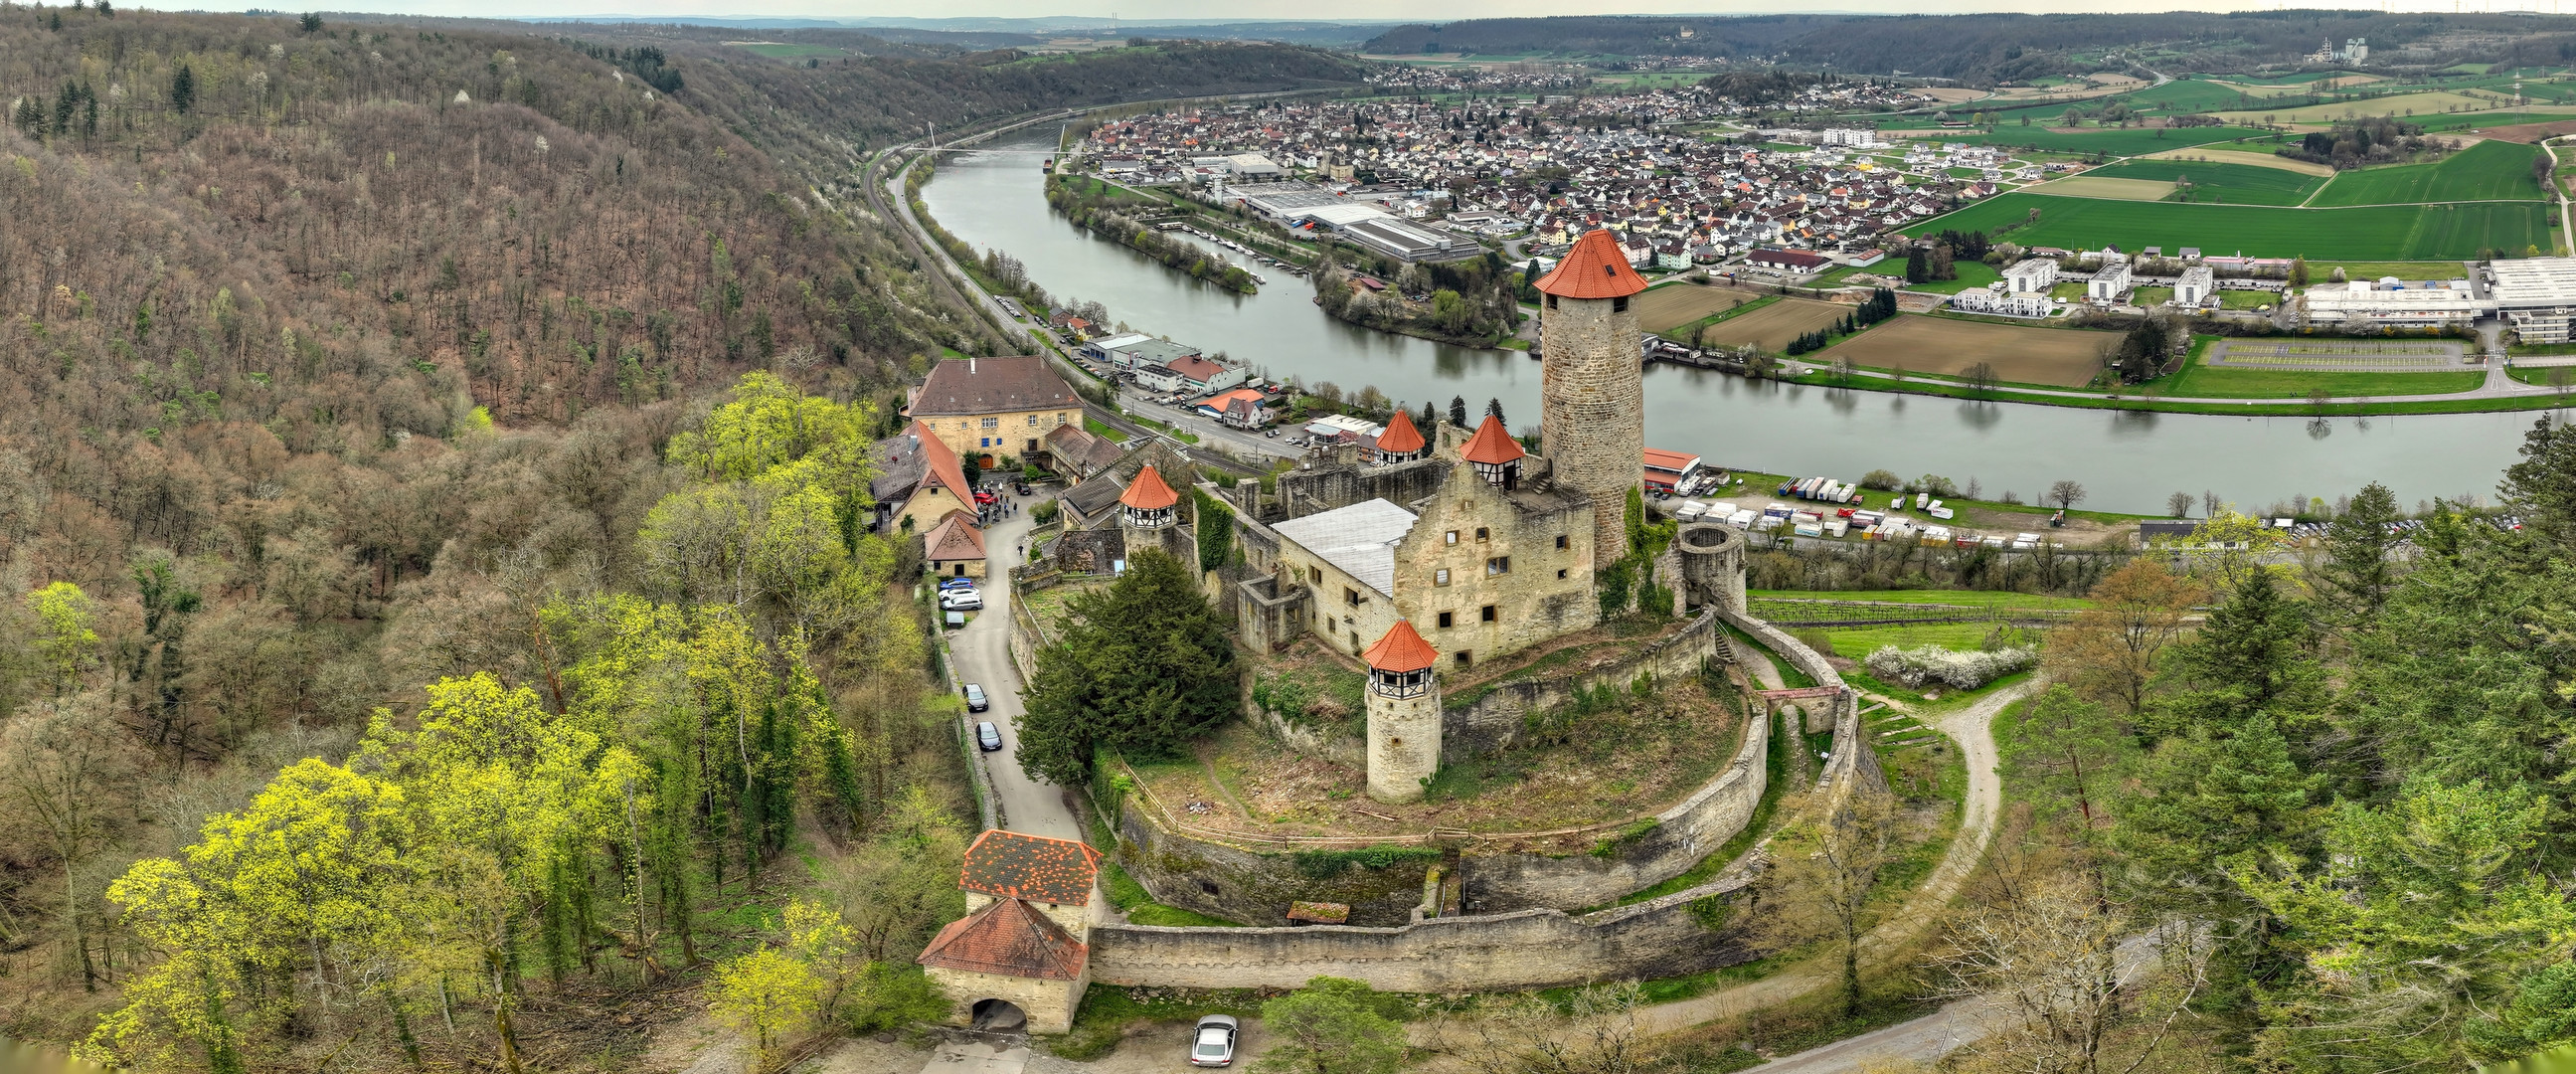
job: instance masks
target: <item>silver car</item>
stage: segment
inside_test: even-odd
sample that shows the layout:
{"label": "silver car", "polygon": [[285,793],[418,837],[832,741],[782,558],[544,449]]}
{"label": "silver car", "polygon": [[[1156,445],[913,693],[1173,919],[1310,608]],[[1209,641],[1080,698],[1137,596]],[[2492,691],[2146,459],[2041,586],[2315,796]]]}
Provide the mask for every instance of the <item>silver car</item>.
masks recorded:
{"label": "silver car", "polygon": [[1202,1017],[1197,1023],[1192,1036],[1189,1061],[1194,1067],[1229,1067],[1234,1059],[1239,1030],[1238,1020],[1234,1017],[1220,1014],[1210,1014]]}

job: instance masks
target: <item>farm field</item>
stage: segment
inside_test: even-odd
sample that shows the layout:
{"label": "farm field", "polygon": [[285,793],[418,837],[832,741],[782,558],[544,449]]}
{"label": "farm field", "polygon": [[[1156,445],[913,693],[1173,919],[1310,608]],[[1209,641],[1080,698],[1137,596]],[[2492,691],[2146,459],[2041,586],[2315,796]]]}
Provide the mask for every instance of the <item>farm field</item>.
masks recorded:
{"label": "farm field", "polygon": [[2462,261],[2336,261],[2310,263],[2314,279],[2325,280],[2333,269],[2344,269],[2348,279],[2361,278],[2374,280],[2381,277],[2395,276],[2410,283],[2426,280],[2448,280],[2466,277],[2467,271]]}
{"label": "farm field", "polygon": [[2239,87],[2215,81],[2185,78],[2125,95],[2121,99],[2140,109],[2146,109],[2152,106],[2157,110],[2178,113],[2192,113],[2245,107],[2247,95],[2239,92]]}
{"label": "farm field", "polygon": [[2481,132],[2486,138],[2516,142],[2534,143],[2543,139],[2576,133],[2576,118],[2569,118],[2502,125],[2485,128]]}
{"label": "farm field", "polygon": [[[2172,190],[2176,180],[2187,180],[2192,186],[2184,193],[2191,202],[2221,204],[2298,205],[2328,181],[2323,177],[2275,168],[2234,163],[2173,160],[2138,161],[2132,160],[2085,173],[2078,181],[2098,178],[2104,181],[2162,181]],[[2053,193],[2054,183],[2039,190]]]}
{"label": "farm field", "polygon": [[782,59],[850,55],[845,49],[829,46],[797,43],[734,41],[725,44],[764,56]]}
{"label": "farm field", "polygon": [[2330,165],[2294,160],[2266,152],[2244,151],[2204,147],[2171,150],[2137,159],[2145,160],[2186,160],[2230,164],[2293,172],[2322,178],[2333,176],[2334,170]]}
{"label": "farm field", "polygon": [[2006,127],[1987,132],[1946,131],[1926,132],[1916,136],[1927,140],[2028,148],[2081,154],[2104,153],[2126,157],[2175,148],[2269,136],[2268,132],[2245,128],[2220,126],[2215,127],[2085,130],[2064,133],[2041,128]]}
{"label": "farm field", "polygon": [[2362,116],[2407,116],[2441,115],[2455,108],[2470,111],[2495,110],[2500,102],[2495,97],[2447,91],[2431,91],[2351,101],[2337,101],[2295,108],[2275,109],[2258,108],[2215,113],[2220,120],[2243,123],[2326,124],[2337,119]]}
{"label": "farm field", "polygon": [[2065,196],[2137,201],[2158,201],[2174,195],[2177,188],[2171,180],[2157,180],[2140,177],[2123,177],[2104,174],[2107,169],[2028,187],[2032,192]]}
{"label": "farm field", "polygon": [[[2323,210],[2284,207],[2115,201],[2014,192],[1908,228],[1910,234],[1927,234],[1949,229],[1993,231],[2014,224],[2010,239],[2018,244],[2097,248],[2109,242],[2130,250],[2148,245],[2185,246],[2263,257],[2345,258],[2370,261],[2470,258],[2487,249],[2517,250],[2551,240],[2542,203],[2483,202],[2426,206],[2380,206]],[[2042,211],[2040,220],[2024,223],[2033,208]]]}
{"label": "farm field", "polygon": [[2311,203],[2317,206],[2398,204],[2526,198],[2538,199],[2544,194],[2531,172],[2532,160],[2542,151],[2536,146],[2493,140],[2479,143],[2436,162],[2361,169],[2339,173]]}
{"label": "farm field", "polygon": [[2576,107],[2543,105],[2514,110],[2413,117],[2411,121],[2423,126],[2427,132],[2476,131],[2487,136],[2514,141],[2527,141],[2536,136],[2508,135],[2493,132],[2503,129],[2509,130],[2534,125],[2563,122],[2576,117]]}
{"label": "farm field", "polygon": [[[1853,312],[1853,306],[1803,299],[1785,299],[1772,305],[1721,321],[1703,330],[1700,337],[1700,346],[1733,346],[1749,344],[1764,351],[1781,352],[1799,335],[1827,328]],[[1850,338],[1861,339],[1873,334],[1874,330]]]}
{"label": "farm field", "polygon": [[1681,283],[1651,288],[1636,299],[1639,326],[1642,331],[1657,333],[1667,331],[1756,300],[1759,296],[1732,289]]}
{"label": "farm field", "polygon": [[2290,371],[2213,367],[2196,362],[2181,371],[2144,385],[2156,395],[2179,398],[2302,399],[2321,389],[2333,396],[2450,394],[2475,390],[2487,376],[2483,371],[2454,371],[2398,373]]}
{"label": "farm field", "polygon": [[1826,359],[1849,358],[1854,365],[1881,369],[1904,368],[1917,372],[1956,376],[1980,361],[1991,364],[2000,381],[2074,387],[2088,383],[2099,370],[2101,347],[2119,342],[2117,334],[1993,324],[1905,314],[1822,352]]}
{"label": "farm field", "polygon": [[2222,340],[2212,345],[2201,363],[2214,368],[2231,367],[2275,371],[2410,373],[2464,371],[2461,359],[2463,347],[2457,342],[2439,341]]}

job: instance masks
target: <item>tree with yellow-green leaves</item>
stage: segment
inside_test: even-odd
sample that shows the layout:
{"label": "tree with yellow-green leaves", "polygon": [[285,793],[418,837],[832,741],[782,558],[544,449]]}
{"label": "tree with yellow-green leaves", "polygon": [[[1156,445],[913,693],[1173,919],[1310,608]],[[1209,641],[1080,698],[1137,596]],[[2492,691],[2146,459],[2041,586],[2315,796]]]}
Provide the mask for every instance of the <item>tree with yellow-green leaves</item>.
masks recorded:
{"label": "tree with yellow-green leaves", "polygon": [[820,1003],[825,984],[804,961],[773,948],[765,948],[724,963],[718,968],[710,990],[712,1015],[720,1022],[753,1039],[755,1047],[753,1070],[774,1070],[780,1046],[810,1025]]}
{"label": "tree with yellow-green leaves", "polygon": [[51,688],[58,694],[76,685],[82,672],[96,663],[99,638],[95,630],[96,611],[94,603],[78,585],[59,580],[25,595],[23,603],[38,627],[32,644]]}

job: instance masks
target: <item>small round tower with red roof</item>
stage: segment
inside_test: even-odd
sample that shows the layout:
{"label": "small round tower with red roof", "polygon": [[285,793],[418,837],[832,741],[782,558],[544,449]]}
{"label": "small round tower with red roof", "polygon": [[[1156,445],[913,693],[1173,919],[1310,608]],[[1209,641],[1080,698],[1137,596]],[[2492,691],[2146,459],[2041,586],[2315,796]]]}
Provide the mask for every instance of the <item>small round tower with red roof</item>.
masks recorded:
{"label": "small round tower with red roof", "polygon": [[1130,481],[1119,499],[1119,524],[1127,559],[1132,560],[1137,552],[1146,548],[1168,550],[1165,537],[1178,520],[1177,506],[1180,496],[1161,476],[1153,465],[1146,463]]}
{"label": "small round tower with red roof", "polygon": [[1598,563],[1609,564],[1626,553],[1628,493],[1641,487],[1643,462],[1642,363],[1638,320],[1630,298],[1648,287],[1607,230],[1596,230],[1579,237],[1555,269],[1534,283],[1544,297],[1541,317],[1543,454],[1550,460],[1556,485],[1589,496],[1594,506]]}
{"label": "small round tower with red roof", "polygon": [[1367,793],[1375,800],[1391,803],[1415,801],[1423,795],[1425,782],[1436,773],[1441,755],[1442,715],[1440,697],[1433,670],[1438,654],[1407,621],[1401,620],[1363,654],[1371,675],[1366,697],[1367,727]]}

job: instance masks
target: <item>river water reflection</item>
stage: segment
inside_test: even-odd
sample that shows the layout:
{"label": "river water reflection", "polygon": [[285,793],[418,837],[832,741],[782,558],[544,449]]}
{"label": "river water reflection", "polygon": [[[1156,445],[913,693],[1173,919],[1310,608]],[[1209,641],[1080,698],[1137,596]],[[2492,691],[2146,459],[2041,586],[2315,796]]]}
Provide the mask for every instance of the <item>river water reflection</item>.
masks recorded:
{"label": "river water reflection", "polygon": [[[2404,505],[2434,496],[2489,495],[2534,413],[2401,416],[2364,419],[2245,418],[2071,409],[1753,382],[1719,373],[1655,365],[1646,373],[1647,438],[1653,446],[1699,453],[1715,464],[1856,479],[1871,469],[1979,480],[1989,498],[2010,490],[2032,500],[2056,479],[2077,479],[2092,493],[2084,507],[2160,513],[2169,493],[2213,491],[2252,510],[2292,496],[2333,499],[2375,479],[2392,487]],[[1307,281],[1253,266],[1271,281],[1256,296],[1233,295],[1074,229],[1045,205],[1039,154],[947,157],[923,195],[939,223],[975,247],[1006,250],[1054,295],[1102,302],[1117,321],[1255,364],[1271,375],[1337,384],[1349,391],[1373,384],[1393,398],[1414,403],[1464,396],[1474,412],[1489,398],[1500,399],[1515,429],[1536,424],[1539,364],[1520,352],[1469,350],[1360,329],[1329,318],[1313,305]],[[1052,135],[1001,148],[1052,150]]]}

